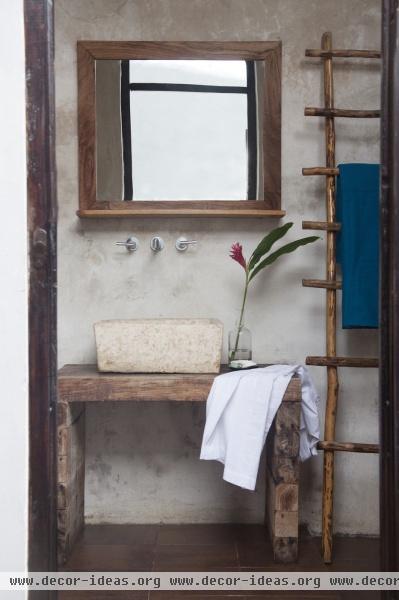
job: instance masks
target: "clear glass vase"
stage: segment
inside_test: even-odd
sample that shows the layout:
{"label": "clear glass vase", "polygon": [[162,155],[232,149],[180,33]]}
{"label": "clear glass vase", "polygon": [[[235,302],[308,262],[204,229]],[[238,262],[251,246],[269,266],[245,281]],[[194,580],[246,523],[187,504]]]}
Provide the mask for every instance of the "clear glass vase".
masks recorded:
{"label": "clear glass vase", "polygon": [[228,350],[229,362],[236,360],[252,360],[252,336],[250,331],[243,322],[240,326],[237,322],[236,327],[228,333]]}

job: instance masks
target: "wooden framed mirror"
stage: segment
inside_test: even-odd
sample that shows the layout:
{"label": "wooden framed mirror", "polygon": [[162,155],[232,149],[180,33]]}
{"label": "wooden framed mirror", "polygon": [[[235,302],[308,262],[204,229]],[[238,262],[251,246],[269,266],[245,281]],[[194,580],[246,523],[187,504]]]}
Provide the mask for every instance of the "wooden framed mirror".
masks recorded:
{"label": "wooden framed mirror", "polygon": [[169,215],[184,216],[251,216],[280,217],[286,214],[281,209],[281,42],[123,42],[81,41],[77,43],[78,59],[79,196],[79,209],[77,214],[81,217],[112,217]]}

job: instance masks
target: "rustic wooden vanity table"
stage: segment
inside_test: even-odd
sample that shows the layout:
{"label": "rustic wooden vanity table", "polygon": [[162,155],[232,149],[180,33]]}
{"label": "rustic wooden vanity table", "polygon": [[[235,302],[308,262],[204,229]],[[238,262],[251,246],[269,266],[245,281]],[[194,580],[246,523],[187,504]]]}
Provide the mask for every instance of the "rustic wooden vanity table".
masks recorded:
{"label": "rustic wooden vanity table", "polygon": [[[89,402],[135,402],[139,401],[206,402],[215,374],[128,374],[98,373],[96,365],[67,365],[59,370],[58,386],[59,390],[58,409],[58,540],[59,561],[62,565],[67,559],[84,526],[85,437],[85,405]],[[267,439],[266,500],[266,524],[270,534],[275,560],[281,562],[292,562],[296,560],[298,551],[298,534],[299,438],[301,395],[300,379],[294,375],[290,382]],[[223,365],[222,372],[228,369]]]}

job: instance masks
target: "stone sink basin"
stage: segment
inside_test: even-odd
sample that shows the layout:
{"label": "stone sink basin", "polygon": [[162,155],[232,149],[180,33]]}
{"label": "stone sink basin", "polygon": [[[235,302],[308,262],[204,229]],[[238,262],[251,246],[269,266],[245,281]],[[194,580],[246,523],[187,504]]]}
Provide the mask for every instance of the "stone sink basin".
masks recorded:
{"label": "stone sink basin", "polygon": [[97,354],[98,370],[102,372],[141,373],[218,373],[220,368],[223,333],[223,326],[220,321],[213,319],[176,319],[160,318],[154,319],[110,320],[97,322],[94,326]]}

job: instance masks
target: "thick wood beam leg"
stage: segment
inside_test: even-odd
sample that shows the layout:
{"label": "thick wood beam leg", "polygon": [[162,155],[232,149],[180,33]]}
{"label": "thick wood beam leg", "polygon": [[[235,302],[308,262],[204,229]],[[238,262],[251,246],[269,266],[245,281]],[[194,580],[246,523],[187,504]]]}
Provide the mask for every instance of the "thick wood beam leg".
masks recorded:
{"label": "thick wood beam leg", "polygon": [[60,566],[66,562],[76,541],[84,527],[84,491],[85,469],[85,406],[82,402],[73,404],[58,402],[58,447],[57,504],[57,529],[58,561]]}
{"label": "thick wood beam leg", "polygon": [[267,523],[272,542],[273,547],[274,561],[282,563],[287,563],[296,562],[298,555],[298,483],[277,483],[268,468],[266,481],[267,491]]}
{"label": "thick wood beam leg", "polygon": [[275,562],[285,563],[296,562],[298,554],[298,528],[299,524],[298,507],[299,483],[299,437],[301,401],[300,386],[296,398],[291,401],[283,401],[278,411],[267,440],[266,501],[266,523],[272,543]]}

